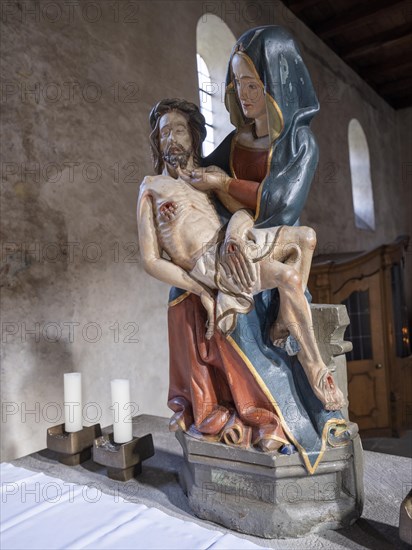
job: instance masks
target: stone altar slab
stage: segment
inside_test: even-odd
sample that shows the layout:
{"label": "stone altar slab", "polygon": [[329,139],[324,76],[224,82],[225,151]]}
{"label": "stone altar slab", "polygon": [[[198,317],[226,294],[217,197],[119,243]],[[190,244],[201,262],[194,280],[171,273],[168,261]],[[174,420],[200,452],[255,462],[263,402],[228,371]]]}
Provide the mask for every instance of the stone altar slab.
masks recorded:
{"label": "stone altar slab", "polygon": [[[228,529],[196,517],[191,510],[188,500],[179,484],[178,479],[184,463],[182,449],[174,434],[168,431],[168,419],[156,416],[143,415],[133,418],[133,435],[138,436],[149,432],[153,434],[155,455],[145,462],[141,475],[137,478],[124,483],[108,479],[104,467],[89,461],[77,466],[69,467],[58,463],[55,454],[45,449],[13,461],[15,465],[62,479],[69,482],[92,486],[106,494],[155,507],[175,517],[185,520],[189,520],[225,533],[232,532]],[[337,550],[347,549],[352,550],[368,549],[383,550],[397,548],[406,550],[408,546],[400,541],[398,533],[399,510],[402,501],[410,489],[412,461],[408,458],[364,451],[365,462],[364,481],[365,493],[364,510],[361,518],[352,526],[336,531],[326,531],[300,538],[274,539],[264,539],[253,536],[239,535],[263,547],[284,550],[316,550],[320,549]],[[112,426],[103,429],[104,434],[112,431]]]}

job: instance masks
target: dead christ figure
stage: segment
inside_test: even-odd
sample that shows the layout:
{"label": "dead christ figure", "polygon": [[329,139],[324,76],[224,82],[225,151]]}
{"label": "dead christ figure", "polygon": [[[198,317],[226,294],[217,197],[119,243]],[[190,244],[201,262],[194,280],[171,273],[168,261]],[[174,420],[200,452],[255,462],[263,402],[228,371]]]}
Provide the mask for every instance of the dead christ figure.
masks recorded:
{"label": "dead christ figure", "polygon": [[310,308],[304,294],[316,241],[314,231],[307,227],[280,227],[255,230],[252,215],[227,195],[218,197],[233,213],[227,228],[223,227],[209,193],[196,189],[184,180],[185,174],[194,170],[200,157],[200,147],[205,135],[204,120],[196,105],[180,100],[165,100],[154,108],[159,110],[154,135],[158,133],[160,156],[156,169],[161,175],[145,177],[140,188],[137,213],[140,248],[145,270],[157,279],[186,290],[199,296],[208,316],[207,339],[212,336],[216,326],[226,335],[234,329],[237,313],[247,313],[253,306],[253,295],[267,289],[278,287],[280,295],[282,321],[300,346],[297,355],[315,394],[327,410],[337,410],[345,406],[344,398],[327,367],[322,360],[313,334]]}

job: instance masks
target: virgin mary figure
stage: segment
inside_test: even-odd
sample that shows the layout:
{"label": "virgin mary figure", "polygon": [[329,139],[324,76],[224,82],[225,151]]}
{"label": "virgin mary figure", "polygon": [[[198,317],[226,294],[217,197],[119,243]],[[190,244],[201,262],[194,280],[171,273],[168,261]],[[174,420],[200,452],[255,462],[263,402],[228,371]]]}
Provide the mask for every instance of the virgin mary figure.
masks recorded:
{"label": "virgin mary figure", "polygon": [[[172,430],[181,429],[196,437],[233,445],[254,446],[265,452],[299,452],[309,473],[315,472],[327,445],[344,445],[351,439],[347,423],[339,410],[327,410],[314,393],[296,354],[299,345],[289,334],[282,322],[282,306],[277,289],[262,292],[254,297],[255,306],[249,313],[239,315],[235,330],[228,337],[217,331],[209,341],[205,337],[206,314],[198,296],[172,287],[169,304],[170,380],[168,406],[175,412],[169,425]],[[228,66],[225,100],[231,121],[236,128],[187,180],[195,187],[214,192],[216,209],[223,220],[228,221],[231,215],[225,207],[225,196],[237,201],[253,213],[256,228],[297,225],[306,200],[318,160],[318,146],[309,124],[320,108],[310,77],[295,40],[283,27],[266,26],[250,30],[241,36],[234,47]]]}

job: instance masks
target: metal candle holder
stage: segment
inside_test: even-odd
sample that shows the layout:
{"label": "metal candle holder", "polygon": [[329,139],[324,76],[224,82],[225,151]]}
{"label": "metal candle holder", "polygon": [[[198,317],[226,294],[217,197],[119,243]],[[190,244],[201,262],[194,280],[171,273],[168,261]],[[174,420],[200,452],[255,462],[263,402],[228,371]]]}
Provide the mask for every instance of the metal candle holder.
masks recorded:
{"label": "metal candle holder", "polygon": [[119,444],[114,442],[113,433],[111,433],[97,438],[94,442],[93,449],[93,460],[98,463],[107,467],[107,474],[110,479],[121,481],[128,481],[142,472],[142,461],[147,459],[154,455],[154,449],[152,435],[148,434],[142,437],[134,437],[130,442]]}
{"label": "metal candle holder", "polygon": [[61,424],[47,429],[47,449],[54,451],[58,454],[58,461],[64,465],[73,466],[77,465],[91,458],[91,450],[94,440],[102,434],[100,423],[89,427],[84,427],[80,430],[75,432],[65,432],[65,424]]}

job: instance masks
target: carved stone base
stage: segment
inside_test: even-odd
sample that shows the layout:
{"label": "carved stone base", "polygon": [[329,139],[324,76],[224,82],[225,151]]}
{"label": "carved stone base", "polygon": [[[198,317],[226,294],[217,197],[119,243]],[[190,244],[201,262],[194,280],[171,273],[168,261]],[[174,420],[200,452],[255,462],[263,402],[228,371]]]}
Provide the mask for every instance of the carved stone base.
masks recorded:
{"label": "carved stone base", "polygon": [[191,508],[198,517],[217,523],[239,532],[266,538],[283,538],[304,536],[312,532],[319,532],[329,529],[337,529],[350,525],[361,516],[363,505],[363,460],[361,443],[358,435],[345,447],[327,449],[314,475],[308,474],[298,453],[291,455],[267,454],[251,449],[247,450],[197,440],[180,431],[175,434],[184,451],[184,466],[180,474],[180,482],[188,497]]}
{"label": "carved stone base", "polygon": [[[289,456],[276,453],[272,454],[198,440],[180,431],[175,434],[184,451],[184,465],[180,477],[180,482],[188,497],[191,508],[197,516],[243,533],[266,538],[283,538],[304,536],[310,533],[349,526],[361,516],[363,505],[363,453],[359,435],[345,447],[327,448],[313,476],[308,473],[298,453]],[[333,374],[336,382],[347,399],[347,379],[345,353],[352,349],[352,344],[342,339],[349,320],[345,305],[311,304],[314,334],[323,360]],[[348,419],[348,411],[346,407],[342,410],[343,417]]]}

